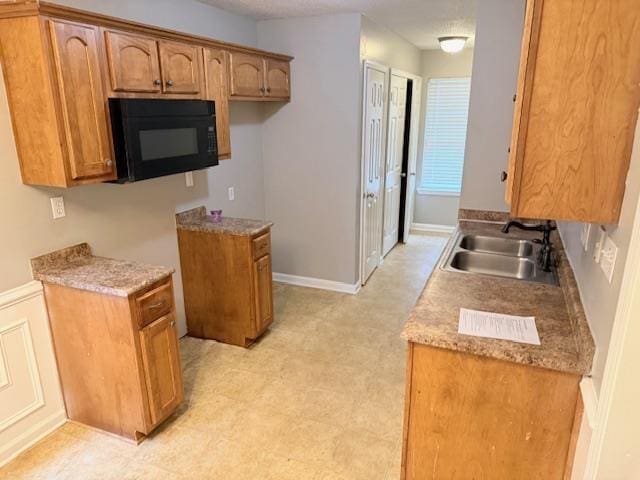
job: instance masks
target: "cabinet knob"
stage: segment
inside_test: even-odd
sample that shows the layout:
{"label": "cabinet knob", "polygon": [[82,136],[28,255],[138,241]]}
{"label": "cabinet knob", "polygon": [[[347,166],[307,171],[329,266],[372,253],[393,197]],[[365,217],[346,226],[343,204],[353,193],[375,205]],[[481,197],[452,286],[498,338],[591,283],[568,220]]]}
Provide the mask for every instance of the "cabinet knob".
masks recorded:
{"label": "cabinet knob", "polygon": [[513,97],[513,102],[516,102],[517,98],[517,94],[514,94]]}
{"label": "cabinet knob", "polygon": [[171,320],[169,325],[171,326],[169,327],[174,327],[175,325],[175,320]]}
{"label": "cabinet knob", "polygon": [[158,86],[162,85],[160,84],[162,83],[160,79],[155,79],[153,82],[154,85]]}
{"label": "cabinet knob", "polygon": [[259,91],[262,93],[265,93],[265,89],[264,87],[260,87]]}
{"label": "cabinet knob", "polygon": [[500,178],[501,182],[505,182],[506,181],[508,177],[508,173],[506,171],[502,171],[501,174]]}
{"label": "cabinet knob", "polygon": [[167,80],[166,85],[170,87],[174,85],[174,82],[171,80]]}
{"label": "cabinet knob", "polygon": [[112,167],[113,165],[113,161],[110,159],[105,159],[104,162],[107,167]]}
{"label": "cabinet knob", "polygon": [[266,91],[268,92],[266,93],[270,93],[271,91],[271,87],[267,87]]}

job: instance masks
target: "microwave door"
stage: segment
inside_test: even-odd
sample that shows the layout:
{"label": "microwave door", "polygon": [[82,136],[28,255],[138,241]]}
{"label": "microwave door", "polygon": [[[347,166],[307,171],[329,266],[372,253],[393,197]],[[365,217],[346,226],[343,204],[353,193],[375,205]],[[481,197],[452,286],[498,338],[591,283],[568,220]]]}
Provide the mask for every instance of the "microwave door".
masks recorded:
{"label": "microwave door", "polygon": [[129,170],[135,181],[210,167],[218,164],[217,155],[217,145],[215,139],[215,123],[212,117],[128,117],[127,140],[128,162]]}

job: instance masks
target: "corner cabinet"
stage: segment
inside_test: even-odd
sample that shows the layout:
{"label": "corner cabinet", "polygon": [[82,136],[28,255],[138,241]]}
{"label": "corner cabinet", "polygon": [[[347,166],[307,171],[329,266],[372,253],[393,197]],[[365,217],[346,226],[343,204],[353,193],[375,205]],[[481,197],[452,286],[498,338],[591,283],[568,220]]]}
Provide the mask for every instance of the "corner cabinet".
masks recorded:
{"label": "corner cabinet", "polygon": [[108,107],[108,98],[204,99],[216,102],[216,121],[220,159],[231,157],[229,100],[288,101],[290,94],[289,64],[291,57],[140,24],[48,3],[28,0],[0,2],[0,53],[23,184],[63,187],[114,180],[117,176],[114,158]]}
{"label": "corner cabinet", "polygon": [[236,53],[230,53],[230,69],[231,99],[242,100],[280,101],[290,99],[290,63],[260,56]]}
{"label": "corner cabinet", "polygon": [[596,223],[617,223],[620,214],[640,103],[640,12],[636,0],[605,2],[577,0],[527,0],[526,12],[507,180],[506,201],[511,204],[511,215],[517,217],[555,219]]}
{"label": "corner cabinet", "polygon": [[183,399],[183,386],[178,343],[172,282],[169,277],[127,297],[115,296],[63,286],[45,283],[45,295],[62,388],[68,417],[72,420],[139,442],[175,411]]}

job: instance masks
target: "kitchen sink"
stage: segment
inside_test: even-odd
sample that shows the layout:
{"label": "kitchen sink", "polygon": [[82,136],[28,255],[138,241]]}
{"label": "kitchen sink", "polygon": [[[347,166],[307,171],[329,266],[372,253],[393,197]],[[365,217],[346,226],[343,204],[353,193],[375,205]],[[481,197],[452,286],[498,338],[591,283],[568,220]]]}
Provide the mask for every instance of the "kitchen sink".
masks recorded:
{"label": "kitchen sink", "polygon": [[545,272],[537,264],[536,259],[540,246],[530,241],[509,238],[464,234],[458,233],[451,249],[441,267],[446,270],[462,273],[488,275],[527,281],[531,281],[557,285],[558,283],[555,271]]}
{"label": "kitchen sink", "polygon": [[494,237],[479,235],[463,235],[459,243],[460,248],[470,251],[508,255],[519,257],[530,257],[533,253],[533,245],[530,241]]}

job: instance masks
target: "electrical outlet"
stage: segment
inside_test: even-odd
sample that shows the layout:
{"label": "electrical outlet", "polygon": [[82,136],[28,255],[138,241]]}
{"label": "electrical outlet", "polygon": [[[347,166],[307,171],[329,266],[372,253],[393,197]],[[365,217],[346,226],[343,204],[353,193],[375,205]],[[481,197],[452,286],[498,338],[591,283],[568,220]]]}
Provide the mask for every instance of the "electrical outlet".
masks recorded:
{"label": "electrical outlet", "polygon": [[185,177],[186,187],[193,187],[194,185],[194,183],[193,172],[191,171],[185,173]]}
{"label": "electrical outlet", "polygon": [[50,198],[51,205],[52,211],[53,219],[57,219],[62,218],[66,216],[64,201],[63,197],[61,196],[59,197],[54,197]]}
{"label": "electrical outlet", "polygon": [[601,268],[610,284],[612,281],[613,275],[616,261],[618,249],[617,247],[609,236],[606,236],[602,248],[601,246],[600,263]]}
{"label": "electrical outlet", "polygon": [[234,187],[229,187],[228,190],[228,198],[230,201],[234,201],[235,199],[235,192]]}
{"label": "electrical outlet", "polygon": [[602,251],[604,247],[607,236],[607,232],[605,231],[604,227],[600,226],[598,230],[598,235],[596,243],[594,247],[593,258],[596,263],[600,263]]}
{"label": "electrical outlet", "polygon": [[589,247],[589,242],[591,231],[591,224],[583,224],[580,236],[580,240],[584,251],[587,252]]}

